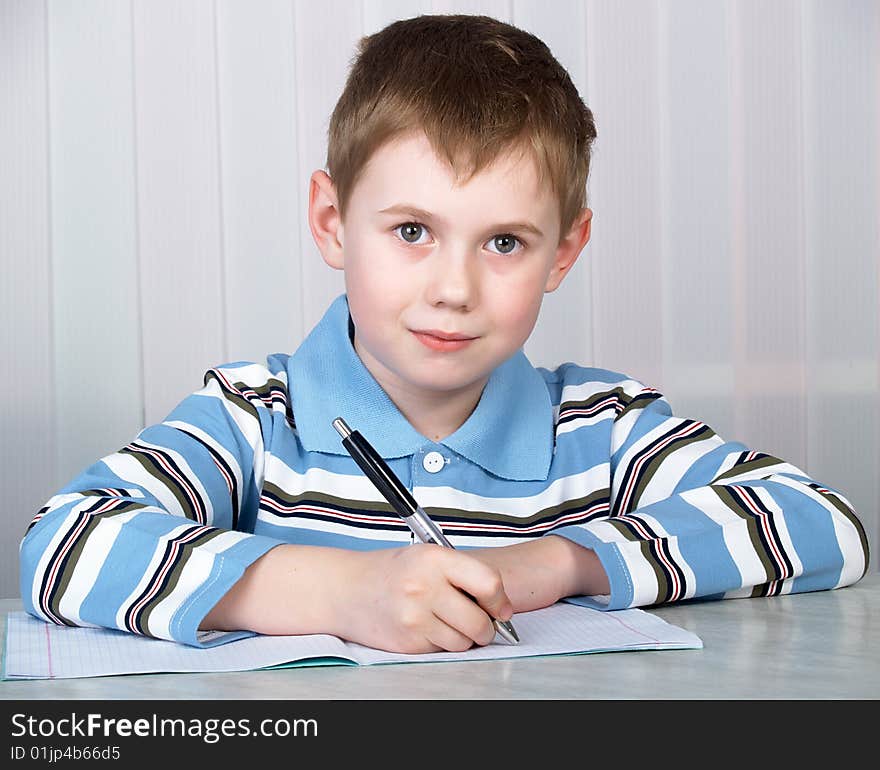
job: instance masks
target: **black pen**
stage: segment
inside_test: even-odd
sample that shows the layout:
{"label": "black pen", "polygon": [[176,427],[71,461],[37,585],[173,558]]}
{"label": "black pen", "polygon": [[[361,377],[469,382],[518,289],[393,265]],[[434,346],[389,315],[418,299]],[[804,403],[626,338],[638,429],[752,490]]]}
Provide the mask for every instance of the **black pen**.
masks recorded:
{"label": "black pen", "polygon": [[[451,549],[455,548],[446,538],[441,530],[418,504],[408,490],[371,445],[358,431],[352,431],[342,418],[338,418],[333,421],[333,426],[342,437],[342,444],[371,481],[402,518],[422,543],[432,543]],[[519,637],[510,622],[497,619],[492,620],[497,633],[509,643],[516,645],[519,641]]]}

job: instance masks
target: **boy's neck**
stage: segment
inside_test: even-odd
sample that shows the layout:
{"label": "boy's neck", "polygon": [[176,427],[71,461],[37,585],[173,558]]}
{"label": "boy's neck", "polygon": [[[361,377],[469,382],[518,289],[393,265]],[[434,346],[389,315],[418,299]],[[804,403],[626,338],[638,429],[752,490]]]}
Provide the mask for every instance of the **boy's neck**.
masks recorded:
{"label": "boy's neck", "polygon": [[459,429],[472,413],[479,401],[485,383],[480,383],[455,393],[441,392],[426,394],[415,394],[382,385],[386,392],[411,425],[421,434],[432,441],[439,442]]}

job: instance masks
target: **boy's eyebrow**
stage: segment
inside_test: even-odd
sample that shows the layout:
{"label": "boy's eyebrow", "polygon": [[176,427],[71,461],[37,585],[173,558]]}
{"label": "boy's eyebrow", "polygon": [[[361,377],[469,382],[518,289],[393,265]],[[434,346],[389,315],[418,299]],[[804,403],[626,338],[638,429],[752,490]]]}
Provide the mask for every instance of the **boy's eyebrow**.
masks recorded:
{"label": "boy's eyebrow", "polygon": [[[379,211],[380,214],[391,214],[401,216],[410,216],[417,220],[432,221],[436,221],[438,218],[430,212],[408,204],[397,204]],[[509,231],[525,231],[530,233],[539,237],[543,237],[543,233],[538,227],[531,223],[523,221],[524,222],[508,222],[495,224],[488,228],[498,233],[503,233]]]}

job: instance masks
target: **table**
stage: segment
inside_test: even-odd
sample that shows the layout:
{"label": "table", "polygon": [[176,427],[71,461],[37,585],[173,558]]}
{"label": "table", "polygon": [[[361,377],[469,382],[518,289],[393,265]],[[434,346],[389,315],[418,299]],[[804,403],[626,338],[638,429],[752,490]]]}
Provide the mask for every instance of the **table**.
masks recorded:
{"label": "table", "polygon": [[[280,699],[303,700],[346,699],[876,699],[880,694],[880,657],[876,640],[880,639],[880,574],[871,573],[858,583],[843,589],[780,597],[702,602],[655,608],[648,611],[697,634],[704,642],[703,650],[634,651],[524,659],[352,667],[340,666],[225,673],[138,675],[81,679],[0,681],[0,700],[63,699]],[[0,599],[0,632],[5,640],[6,612],[22,608],[19,599]]]}

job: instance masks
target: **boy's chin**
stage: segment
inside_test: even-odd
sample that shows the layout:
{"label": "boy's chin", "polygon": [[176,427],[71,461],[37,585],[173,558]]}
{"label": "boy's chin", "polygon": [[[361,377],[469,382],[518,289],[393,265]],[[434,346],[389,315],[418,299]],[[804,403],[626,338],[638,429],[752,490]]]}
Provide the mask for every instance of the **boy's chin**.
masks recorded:
{"label": "boy's chin", "polygon": [[436,367],[433,371],[423,372],[411,375],[408,379],[410,386],[426,392],[430,392],[439,396],[444,394],[453,395],[469,389],[482,389],[489,377],[490,372],[458,373],[442,373],[442,367]]}

